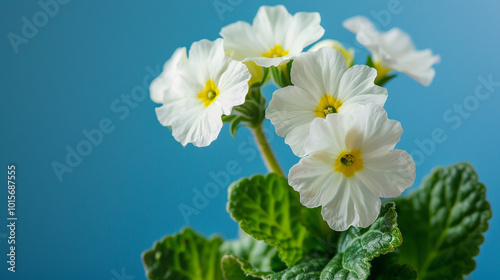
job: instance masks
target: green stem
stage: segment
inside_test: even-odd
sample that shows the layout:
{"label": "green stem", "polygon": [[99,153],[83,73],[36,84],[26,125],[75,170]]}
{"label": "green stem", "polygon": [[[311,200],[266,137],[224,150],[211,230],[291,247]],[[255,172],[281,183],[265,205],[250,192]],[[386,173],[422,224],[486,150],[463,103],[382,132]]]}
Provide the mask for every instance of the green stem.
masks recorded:
{"label": "green stem", "polygon": [[283,172],[274,154],[266,136],[263,130],[263,123],[256,127],[251,128],[252,133],[259,148],[260,153],[263,160],[266,166],[269,171],[277,174],[283,177],[285,177]]}

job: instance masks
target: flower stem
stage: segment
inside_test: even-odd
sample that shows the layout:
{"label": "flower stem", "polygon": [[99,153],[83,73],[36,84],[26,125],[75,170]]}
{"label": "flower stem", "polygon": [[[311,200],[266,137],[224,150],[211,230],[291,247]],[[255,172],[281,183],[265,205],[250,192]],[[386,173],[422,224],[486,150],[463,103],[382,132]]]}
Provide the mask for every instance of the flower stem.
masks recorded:
{"label": "flower stem", "polygon": [[253,127],[249,130],[251,130],[261,154],[261,156],[266,166],[269,171],[277,174],[283,177],[285,177],[283,172],[274,154],[266,136],[263,130],[263,123],[257,127]]}

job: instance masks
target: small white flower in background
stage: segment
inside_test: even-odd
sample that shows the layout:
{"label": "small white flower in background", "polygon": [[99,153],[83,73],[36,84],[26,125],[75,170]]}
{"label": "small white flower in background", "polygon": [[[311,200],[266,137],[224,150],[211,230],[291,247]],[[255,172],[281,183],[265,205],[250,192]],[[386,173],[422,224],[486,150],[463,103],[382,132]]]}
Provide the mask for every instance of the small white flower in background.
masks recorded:
{"label": "small white flower in background", "polygon": [[406,74],[427,87],[432,81],[435,75],[435,70],[431,67],[440,61],[439,55],[434,55],[430,49],[420,50],[416,50],[414,45],[409,35],[398,28],[393,28],[386,32],[379,32],[370,20],[361,16],[357,16],[343,21],[343,26],[350,31],[356,34],[357,41],[368,49],[373,54],[373,61],[379,73],[379,77],[384,77],[393,69]]}
{"label": "small white flower in background", "polygon": [[367,104],[356,114],[331,114],[325,119],[321,118],[315,119],[311,125],[311,134],[306,144],[305,149],[308,155],[291,168],[289,174],[289,184],[300,193],[300,200],[303,205],[310,208],[322,206],[322,214],[323,218],[333,230],[341,231],[348,230],[349,226],[366,227],[373,223],[379,214],[381,204],[380,197],[396,197],[413,184],[415,177],[415,165],[410,155],[406,151],[394,149],[403,131],[399,122],[387,119],[387,114],[383,108],[374,104]]}
{"label": "small white flower in background", "polygon": [[310,48],[309,51],[316,51],[322,48],[323,47],[327,47],[332,48],[342,53],[346,61],[346,64],[348,68],[352,66],[354,63],[355,52],[354,49],[350,48],[346,48],[343,44],[338,41],[329,39],[325,39],[317,43]]}
{"label": "small white flower in background", "polygon": [[266,118],[270,119],[275,128],[278,135],[285,138],[285,142],[289,145],[297,156],[305,156],[304,145],[309,135],[311,122],[317,118],[324,118],[328,115],[334,113],[343,114],[355,110],[360,107],[352,105],[374,103],[383,106],[387,98],[387,90],[374,84],[377,73],[375,69],[365,66],[357,65],[347,69],[344,57],[340,52],[330,48],[324,47],[318,51],[303,53],[294,60],[291,72],[291,79],[294,86],[289,86],[278,90],[274,93],[271,101],[266,111]]}
{"label": "small white flower in background", "polygon": [[216,139],[223,125],[221,116],[230,114],[233,107],[244,103],[249,86],[248,85],[251,75],[243,63],[231,60],[224,52],[222,38],[214,41],[203,40],[193,43],[189,51],[189,58],[187,58],[185,48],[178,49],[164,67],[164,71],[151,85],[150,90],[153,101],[164,104],[164,105],[156,109],[158,119],[163,126],[171,126],[174,138],[184,146],[190,143],[198,147],[207,146]]}
{"label": "small white flower in background", "polygon": [[301,53],[303,49],[321,38],[324,34],[324,30],[320,25],[321,19],[319,13],[313,13],[299,12],[292,16],[283,5],[279,5],[274,7],[264,6],[260,7],[252,25],[248,24],[247,22],[239,21],[222,28],[220,34],[224,39],[224,44],[225,50],[231,54],[231,58],[240,61],[253,61],[258,65],[264,67],[276,66],[286,63],[295,56]]}

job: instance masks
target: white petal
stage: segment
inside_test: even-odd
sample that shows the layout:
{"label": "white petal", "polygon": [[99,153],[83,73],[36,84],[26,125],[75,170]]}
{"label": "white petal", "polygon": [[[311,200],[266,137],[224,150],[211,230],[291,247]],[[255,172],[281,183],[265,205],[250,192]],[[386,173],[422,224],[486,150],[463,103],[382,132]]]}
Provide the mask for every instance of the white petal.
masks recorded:
{"label": "white petal", "polygon": [[184,117],[178,112],[184,113],[184,112],[193,114],[198,111],[202,108],[200,103],[192,99],[182,98],[173,99],[166,102],[163,106],[155,108],[159,122],[164,126],[171,126],[178,122],[184,122]]}
{"label": "white petal", "polygon": [[432,81],[435,75],[435,70],[431,67],[435,64],[440,62],[440,57],[437,55],[433,55],[431,50],[427,49],[422,51],[415,51],[405,55],[398,60],[392,67],[396,70],[402,72],[406,74],[425,86],[428,86]]}
{"label": "white petal", "polygon": [[206,83],[206,80],[210,79],[217,83],[219,78],[227,68],[230,61],[229,57],[227,57],[224,51],[222,38],[212,41],[214,42],[204,39],[193,43],[189,51],[189,60],[191,68],[194,74],[196,70],[201,71],[202,75],[200,76],[201,82]]}
{"label": "white petal", "polygon": [[283,42],[284,37],[286,33],[289,28],[292,21],[292,16],[283,5],[278,5],[273,7],[269,6],[261,6],[258,11],[256,16],[253,21],[254,32],[261,33],[264,37],[265,41],[270,43],[269,47],[273,47],[277,44]]}
{"label": "white petal", "polygon": [[222,109],[222,113],[226,115],[230,114],[233,107],[244,103],[247,92],[249,87],[247,82],[251,79],[251,75],[248,70],[248,69],[243,63],[235,61],[231,61],[228,66],[226,70],[222,75],[217,86],[220,92],[216,99],[214,103],[219,103]]}
{"label": "white petal", "polygon": [[363,135],[363,141],[361,145],[362,153],[366,156],[372,154],[376,154],[380,152],[386,152],[392,150],[399,141],[403,131],[401,124],[397,121],[388,119],[386,111],[380,106],[373,104],[368,104],[358,115],[356,119],[356,125]]}
{"label": "white petal", "polygon": [[324,47],[336,49],[343,45],[338,41],[329,39],[325,39],[313,45],[308,51],[311,52],[317,51]]}
{"label": "white petal", "polygon": [[349,101],[363,104],[369,102],[375,103],[381,106],[383,106],[386,100],[388,94],[385,88],[375,85],[374,81],[377,75],[377,71],[373,68],[362,65],[355,65],[347,70],[342,77],[340,83],[338,96],[343,102],[347,102],[350,98],[359,97]]}
{"label": "white petal", "polygon": [[397,60],[400,57],[406,54],[415,50],[415,47],[412,41],[410,36],[405,32],[398,28],[393,28],[386,32],[380,33],[380,42],[381,46],[385,51],[385,52],[391,56],[391,59]]}
{"label": "white petal", "polygon": [[342,75],[346,72],[346,64],[344,56],[337,50],[327,48],[323,48],[316,52],[311,52],[303,53],[295,59],[292,67],[291,74],[292,83],[306,91],[321,97],[325,94],[329,94],[336,98],[337,96],[338,89]]}
{"label": "white petal", "polygon": [[380,197],[397,197],[405,190],[413,185],[415,178],[415,164],[412,158],[406,151],[400,150],[393,150],[388,152],[378,154],[373,156],[363,157],[364,168],[356,174],[371,191],[376,195]]}
{"label": "white petal", "polygon": [[200,147],[209,145],[212,141],[216,139],[219,132],[222,126],[221,113],[220,107],[214,106],[210,106],[213,108],[205,108],[202,103],[195,99],[191,98],[183,98],[173,102],[169,102],[162,106],[156,109],[157,116],[161,124],[165,126],[171,126],[173,137],[185,147],[189,142]]}
{"label": "white petal", "polygon": [[340,186],[342,178],[339,174],[333,171],[334,159],[324,155],[316,154],[302,158],[299,163],[292,167],[289,172],[289,183],[296,191],[300,193],[300,200],[303,205],[307,207],[312,208],[325,204]]}
{"label": "white petal", "polygon": [[259,34],[255,32],[251,25],[245,22],[239,21],[222,28],[220,34],[224,39],[224,47],[226,52],[231,54],[231,58],[239,61],[243,61],[247,58],[260,57],[264,53],[268,51],[273,46],[269,46],[270,43],[265,41]]}
{"label": "white petal", "polygon": [[423,71],[419,73],[411,72],[413,73],[405,72],[405,73],[412,78],[418,82],[425,86],[429,86],[432,82],[434,78],[435,74],[435,70],[433,68],[429,68],[428,70]]}
{"label": "white petal", "polygon": [[255,57],[247,58],[243,61],[253,61],[258,65],[262,67],[267,67],[276,66],[288,63],[293,57],[294,56],[289,55],[285,55],[287,56],[270,58],[264,57]]}
{"label": "white petal", "polygon": [[342,26],[353,33],[357,33],[363,30],[371,29],[375,29],[375,28],[372,22],[367,18],[363,16],[356,16],[348,19],[343,22]]}
{"label": "white petal", "polygon": [[340,231],[345,231],[351,226],[365,228],[372,224],[376,219],[380,211],[381,203],[380,199],[371,192],[367,187],[363,185],[361,181],[354,178],[344,179],[341,185],[329,201],[322,208],[322,214],[323,218],[333,230]]}
{"label": "white petal", "polygon": [[286,31],[286,35],[283,44],[285,49],[289,50],[292,54],[297,54],[303,51],[304,48],[315,42],[320,39],[323,35],[325,31],[320,25],[321,19],[319,13],[309,13],[301,12],[295,14],[291,22]]}
{"label": "white petal", "polygon": [[356,16],[343,21],[343,27],[356,34],[356,38],[359,43],[369,49],[375,57],[381,56],[385,56],[383,51],[380,47],[380,33],[376,29],[372,22],[368,18],[361,16]]}
{"label": "white petal", "polygon": [[341,151],[346,150],[346,138],[351,128],[353,121],[353,116],[349,114],[329,114],[326,119],[320,118],[315,118],[310,126],[310,135],[305,144],[304,149],[306,154],[315,154],[315,153],[331,155],[336,157]]}
{"label": "white petal", "polygon": [[316,106],[320,99],[312,95],[295,86],[290,86],[278,90],[274,93],[266,112],[266,118],[270,119],[275,128],[278,135],[285,138],[285,142],[290,146],[295,154],[300,157],[304,155],[304,144],[309,134],[309,127],[312,121],[316,116],[314,112]]}
{"label": "white petal", "polygon": [[200,147],[208,146],[211,142],[215,140],[220,132],[223,124],[221,118],[222,113],[220,107],[216,106],[211,106],[203,110],[198,111],[191,115],[187,113],[179,113],[179,116],[186,118],[181,122],[177,122],[172,127],[172,131],[174,138],[184,146],[185,146],[189,143],[193,143],[193,145]]}
{"label": "white petal", "polygon": [[182,47],[177,49],[172,56],[164,65],[162,73],[156,78],[152,82],[150,86],[150,90],[151,98],[155,103],[164,103],[165,99],[166,92],[170,90],[172,86],[175,79],[174,76],[178,75],[177,70],[178,64],[183,61],[187,60],[186,48]]}

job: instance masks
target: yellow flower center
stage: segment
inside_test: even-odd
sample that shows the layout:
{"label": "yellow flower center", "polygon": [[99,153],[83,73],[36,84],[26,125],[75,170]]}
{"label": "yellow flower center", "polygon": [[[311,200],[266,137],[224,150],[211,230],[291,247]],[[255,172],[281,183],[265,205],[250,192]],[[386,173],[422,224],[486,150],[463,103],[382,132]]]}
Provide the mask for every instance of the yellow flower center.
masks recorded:
{"label": "yellow flower center", "polygon": [[272,58],[278,57],[282,57],[288,54],[290,52],[286,50],[283,50],[281,45],[279,44],[270,49],[270,51],[262,54],[263,57]]}
{"label": "yellow flower center", "polygon": [[218,95],[219,95],[219,90],[216,86],[214,82],[215,81],[209,80],[206,83],[205,88],[199,93],[198,94],[198,99],[202,101],[205,107],[207,107],[213,103]]}
{"label": "yellow flower center", "polygon": [[361,150],[356,150],[354,151],[342,151],[337,158],[334,165],[334,170],[342,174],[346,177],[351,177],[358,171],[363,170],[363,161],[361,157]]}
{"label": "yellow flower center", "polygon": [[338,113],[339,109],[342,105],[341,101],[328,94],[325,94],[320,100],[320,101],[314,111],[317,117],[327,118],[326,117],[327,115],[333,113]]}
{"label": "yellow flower center", "polygon": [[384,65],[384,63],[380,60],[375,60],[374,63],[374,65],[377,71],[377,76],[375,80],[376,81],[378,82],[379,81],[388,75],[392,70],[392,69]]}

